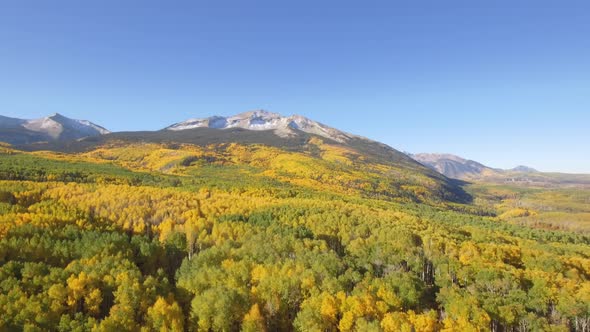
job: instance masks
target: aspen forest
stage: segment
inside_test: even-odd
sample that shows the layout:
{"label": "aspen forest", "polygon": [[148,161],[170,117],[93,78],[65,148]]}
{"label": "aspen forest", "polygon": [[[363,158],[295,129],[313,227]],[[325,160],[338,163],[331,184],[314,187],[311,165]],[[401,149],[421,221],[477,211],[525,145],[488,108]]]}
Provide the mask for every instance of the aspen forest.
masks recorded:
{"label": "aspen forest", "polygon": [[[301,152],[259,144],[214,144],[110,143],[82,152],[26,152],[3,146],[0,157],[0,331],[450,331],[590,331],[590,238],[583,222],[576,228],[528,222],[524,213],[505,214],[516,207],[493,197],[498,188],[483,184],[463,192],[453,191],[443,179],[413,171],[408,165],[376,159],[352,149],[313,138]],[[559,195],[572,204],[571,192],[555,191],[540,195]],[[575,197],[589,197],[582,189]]]}

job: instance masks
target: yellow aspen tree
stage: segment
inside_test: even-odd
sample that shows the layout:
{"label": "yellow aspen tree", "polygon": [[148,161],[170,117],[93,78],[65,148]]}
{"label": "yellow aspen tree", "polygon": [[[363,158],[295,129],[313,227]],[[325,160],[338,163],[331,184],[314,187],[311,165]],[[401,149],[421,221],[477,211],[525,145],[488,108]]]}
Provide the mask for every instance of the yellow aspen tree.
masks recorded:
{"label": "yellow aspen tree", "polygon": [[257,303],[253,304],[248,313],[244,317],[242,324],[242,332],[262,332],[266,331],[265,321],[263,316]]}

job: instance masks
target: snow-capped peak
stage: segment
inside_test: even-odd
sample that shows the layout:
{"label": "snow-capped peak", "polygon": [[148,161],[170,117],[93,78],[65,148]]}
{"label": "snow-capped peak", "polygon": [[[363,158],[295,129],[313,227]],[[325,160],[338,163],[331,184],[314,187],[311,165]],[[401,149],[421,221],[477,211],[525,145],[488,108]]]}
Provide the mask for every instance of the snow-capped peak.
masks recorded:
{"label": "snow-capped peak", "polygon": [[207,118],[201,118],[191,119],[169,126],[164,130],[178,131],[197,128],[209,128],[220,129],[239,128],[258,131],[271,130],[280,137],[291,137],[296,136],[298,131],[304,132],[321,136],[340,142],[344,142],[356,136],[348,134],[322,124],[299,115],[286,116],[262,110],[254,110],[227,117],[215,116]]}
{"label": "snow-capped peak", "polygon": [[0,116],[0,129],[7,128],[18,129],[39,134],[49,140],[66,139],[77,139],[92,136],[97,136],[110,133],[108,130],[87,120],[81,120],[71,119],[58,113],[52,115],[36,119],[19,119]]}

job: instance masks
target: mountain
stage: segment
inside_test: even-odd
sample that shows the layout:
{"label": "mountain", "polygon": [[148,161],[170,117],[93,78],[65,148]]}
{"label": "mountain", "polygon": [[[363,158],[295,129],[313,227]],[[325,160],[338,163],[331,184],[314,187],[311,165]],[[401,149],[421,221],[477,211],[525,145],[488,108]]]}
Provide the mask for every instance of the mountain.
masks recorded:
{"label": "mountain", "polygon": [[527,166],[521,165],[520,165],[509,170],[509,171],[515,172],[530,173],[535,173],[539,172],[539,171],[533,168]]}
{"label": "mountain", "polygon": [[523,185],[528,186],[551,187],[590,187],[590,175],[582,174],[550,173],[540,172],[533,168],[521,165],[511,169],[503,169],[493,168],[472,160],[468,160],[458,156],[450,154],[440,154],[421,153],[417,154],[408,154],[410,157],[424,165],[450,178],[459,180],[495,183],[506,183]]}
{"label": "mountain", "polygon": [[239,128],[256,131],[272,131],[278,136],[286,138],[298,136],[300,132],[321,136],[342,143],[346,142],[353,138],[358,137],[338,130],[299,115],[286,116],[262,110],[246,112],[229,117],[215,116],[207,118],[190,119],[164,128],[164,130],[174,131],[178,131],[199,128],[226,129]]}
{"label": "mountain", "polygon": [[[68,154],[90,156],[110,162],[120,161],[122,166],[133,164],[140,168],[168,172],[169,168],[180,172],[178,164],[190,172],[193,158],[211,166],[253,167],[262,172],[293,181],[300,181],[321,186],[328,184],[342,192],[357,191],[369,197],[382,197],[437,201],[469,201],[469,197],[457,181],[448,178],[417,162],[405,154],[385,144],[341,131],[299,115],[286,116],[264,111],[251,111],[227,117],[216,116],[200,119],[192,119],[172,125],[157,131],[119,132],[91,136],[80,139],[36,141],[13,145],[17,149],[25,151],[54,151]],[[189,151],[199,151],[197,155],[208,155],[204,161]],[[163,159],[162,155],[170,155],[170,159]],[[242,155],[247,150],[249,157]]]}
{"label": "mountain", "polygon": [[199,119],[191,119],[171,125],[161,130],[151,131],[116,132],[99,135],[89,135],[83,139],[36,142],[18,144],[17,148],[28,151],[41,150],[50,150],[64,152],[82,152],[92,150],[99,146],[121,142],[134,143],[185,144],[204,146],[212,144],[226,144],[230,143],[251,144],[261,144],[291,151],[305,152],[317,154],[317,146],[309,143],[317,137],[329,144],[344,146],[360,152],[366,161],[392,163],[413,169],[419,168],[421,172],[428,172],[430,176],[441,177],[435,172],[417,162],[406,154],[396,150],[385,144],[362,137],[341,131],[299,115],[283,116],[279,114],[260,110],[241,113],[230,117],[215,116]]}
{"label": "mountain", "polygon": [[108,130],[87,120],[77,120],[68,118],[60,114],[56,113],[53,115],[37,119],[29,120],[0,116],[0,141],[6,142],[15,145],[27,144],[50,141],[63,141],[74,140],[89,137],[102,135],[110,133]]}
{"label": "mountain", "polygon": [[541,173],[535,169],[527,166],[520,165],[511,169],[503,169],[493,168],[482,164],[476,161],[470,160],[451,154],[423,153],[417,154],[408,154],[410,157],[424,165],[431,168],[444,175],[450,178],[465,180],[469,180],[478,179],[486,177],[504,177],[509,176],[513,179],[515,175]]}
{"label": "mountain", "polygon": [[469,179],[474,177],[478,177],[484,174],[496,172],[498,170],[493,169],[475,161],[465,159],[455,155],[449,154],[436,154],[421,153],[419,154],[409,155],[417,161],[425,165],[450,178],[459,179]]}

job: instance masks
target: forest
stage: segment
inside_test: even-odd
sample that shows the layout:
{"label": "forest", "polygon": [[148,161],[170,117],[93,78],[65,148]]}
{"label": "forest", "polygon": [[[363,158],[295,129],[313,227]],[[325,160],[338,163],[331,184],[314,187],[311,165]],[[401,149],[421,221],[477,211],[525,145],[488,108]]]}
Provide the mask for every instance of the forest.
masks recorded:
{"label": "forest", "polygon": [[202,146],[146,143],[111,143],[89,151],[76,153],[25,152],[2,146],[0,154],[0,331],[464,331],[590,331],[590,237],[587,224],[589,191],[509,188],[478,184],[467,190],[473,198],[470,202],[439,179],[415,171],[406,166],[373,159],[355,151],[315,140],[308,151],[293,151],[262,145],[223,144]]}

